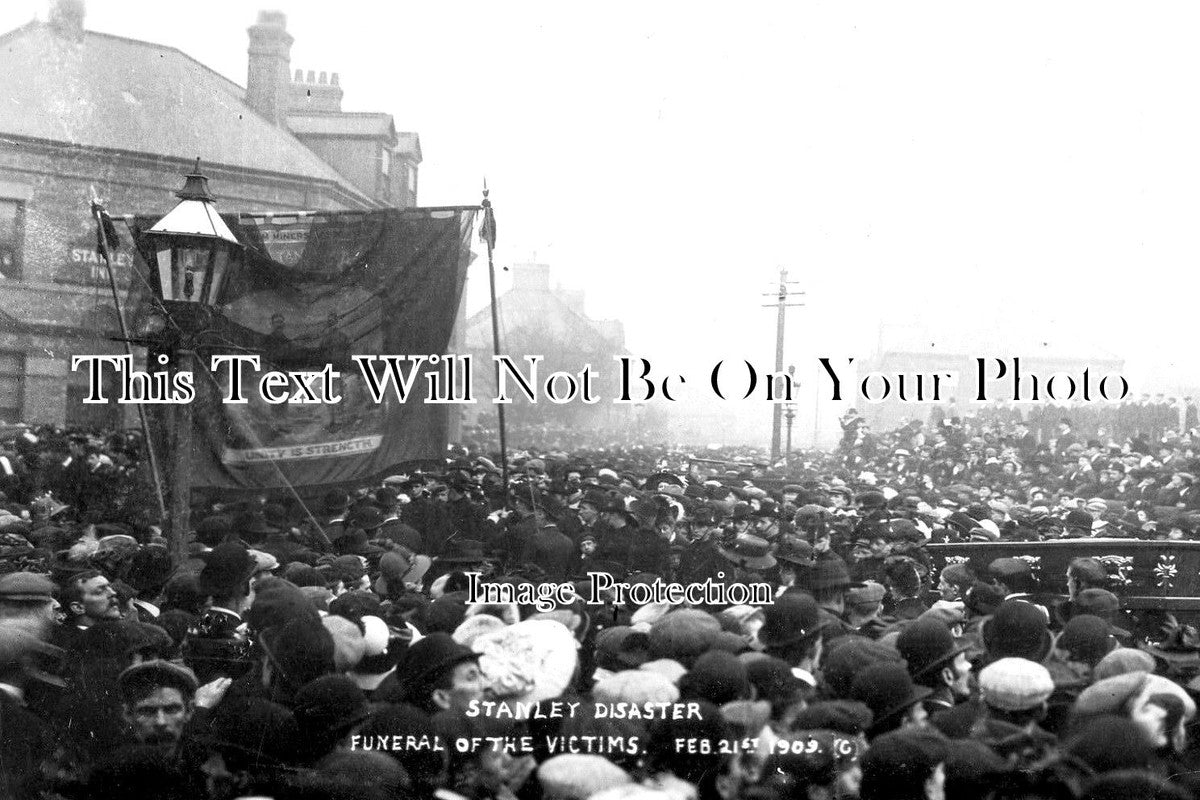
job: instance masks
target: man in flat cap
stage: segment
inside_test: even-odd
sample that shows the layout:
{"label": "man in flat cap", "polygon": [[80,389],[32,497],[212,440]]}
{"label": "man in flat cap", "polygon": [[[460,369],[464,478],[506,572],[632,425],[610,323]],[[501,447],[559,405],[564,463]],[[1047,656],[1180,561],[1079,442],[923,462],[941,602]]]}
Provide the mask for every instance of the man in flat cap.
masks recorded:
{"label": "man in flat cap", "polygon": [[39,654],[48,654],[56,649],[44,643],[26,627],[14,621],[0,622],[0,720],[4,721],[0,728],[0,795],[9,798],[40,798],[43,778],[41,764],[51,757],[54,743],[50,728],[41,716],[26,705],[26,689],[32,678],[40,675],[35,663]]}
{"label": "man in flat cap", "polygon": [[56,586],[47,575],[21,571],[9,573],[0,578],[0,620],[15,620],[34,626],[41,638],[48,639],[52,632],[59,603],[54,596]]}
{"label": "man in flat cap", "polygon": [[878,639],[888,627],[887,623],[881,619],[881,615],[886,591],[883,585],[874,581],[865,582],[851,585],[845,592],[845,618],[848,629],[852,633],[872,639]]}
{"label": "man in flat cap", "polygon": [[168,661],[152,660],[133,665],[123,671],[118,680],[122,702],[122,715],[134,740],[141,744],[174,746],[179,740],[194,710],[194,699],[198,687],[196,679],[191,670]]}
{"label": "man in flat cap", "polygon": [[979,673],[979,683],[982,714],[971,728],[970,737],[987,745],[1001,757],[1020,768],[1039,761],[1052,752],[1057,739],[1038,724],[1045,718],[1049,699],[1054,690],[1054,683],[1048,670],[1041,664],[1022,658],[1010,657],[994,661]]}

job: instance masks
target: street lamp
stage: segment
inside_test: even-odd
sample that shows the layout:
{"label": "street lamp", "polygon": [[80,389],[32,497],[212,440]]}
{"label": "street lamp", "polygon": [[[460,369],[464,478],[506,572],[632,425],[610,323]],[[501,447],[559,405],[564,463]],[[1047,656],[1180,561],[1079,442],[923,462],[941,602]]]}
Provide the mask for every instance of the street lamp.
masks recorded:
{"label": "street lamp", "polygon": [[[195,338],[211,324],[212,309],[220,303],[229,278],[244,259],[245,249],[216,211],[214,198],[209,191],[206,177],[200,173],[198,158],[193,171],[185,176],[185,184],[177,194],[180,202],[144,234],[150,261],[151,285],[176,338],[164,338],[173,354],[173,370],[193,372]],[[172,404],[171,498],[167,536],[173,563],[177,565],[184,560],[184,543],[189,527],[192,416],[190,403]]]}
{"label": "street lamp", "polygon": [[206,177],[200,173],[198,159],[194,170],[185,176],[185,185],[176,195],[181,201],[143,235],[153,258],[151,283],[167,314],[175,319],[177,314],[189,319],[202,309],[208,309],[220,304],[228,277],[243,258],[244,248],[216,211],[215,200],[208,188]]}
{"label": "street lamp", "polygon": [[794,420],[796,416],[796,403],[783,403],[784,415],[786,422],[786,441],[785,462],[790,469],[792,454],[792,433]]}

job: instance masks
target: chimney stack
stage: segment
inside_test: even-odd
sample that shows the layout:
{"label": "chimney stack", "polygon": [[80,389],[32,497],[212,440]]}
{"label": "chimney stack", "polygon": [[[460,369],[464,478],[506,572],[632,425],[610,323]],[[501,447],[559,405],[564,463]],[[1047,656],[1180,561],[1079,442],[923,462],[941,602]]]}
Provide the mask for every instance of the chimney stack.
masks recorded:
{"label": "chimney stack", "polygon": [[522,292],[550,292],[550,265],[527,262],[512,265],[513,289]]}
{"label": "chimney stack", "polygon": [[264,117],[278,126],[285,126],[289,100],[290,74],[290,48],[294,40],[286,31],[286,15],[279,11],[259,11],[257,23],[249,28],[248,70],[246,99],[248,104]]}
{"label": "chimney stack", "polygon": [[290,88],[287,110],[300,113],[311,112],[340,112],[343,94],[340,84],[339,74],[322,71],[296,69]]}
{"label": "chimney stack", "polygon": [[49,9],[48,22],[51,28],[57,35],[78,41],[82,40],[84,31],[85,4],[84,0],[51,0]]}

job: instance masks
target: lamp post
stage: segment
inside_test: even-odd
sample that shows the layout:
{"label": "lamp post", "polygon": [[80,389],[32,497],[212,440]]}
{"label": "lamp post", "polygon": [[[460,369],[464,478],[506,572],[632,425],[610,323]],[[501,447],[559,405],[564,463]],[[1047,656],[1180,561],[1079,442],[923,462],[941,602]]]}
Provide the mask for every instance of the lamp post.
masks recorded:
{"label": "lamp post", "polygon": [[[244,248],[216,211],[214,198],[208,190],[207,179],[200,171],[198,158],[194,170],[185,176],[185,184],[177,194],[180,202],[144,234],[150,252],[151,284],[170,333],[161,339],[174,371],[191,371],[194,375],[195,347],[198,336],[206,330],[212,321],[212,309],[221,302],[228,278],[243,260]],[[172,404],[170,414],[170,499],[167,538],[172,563],[178,565],[184,560],[184,545],[189,528],[191,479],[192,411],[190,403]]]}
{"label": "lamp post", "polygon": [[784,403],[783,405],[786,424],[786,439],[785,462],[790,469],[791,464],[792,450],[792,435],[793,425],[796,415],[796,403]]}

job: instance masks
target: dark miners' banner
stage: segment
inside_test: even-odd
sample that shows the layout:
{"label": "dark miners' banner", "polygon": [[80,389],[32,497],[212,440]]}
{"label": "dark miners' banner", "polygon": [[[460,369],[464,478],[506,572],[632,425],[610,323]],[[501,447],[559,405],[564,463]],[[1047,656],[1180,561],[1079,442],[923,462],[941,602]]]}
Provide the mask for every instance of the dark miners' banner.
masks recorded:
{"label": "dark miners' banner", "polygon": [[[197,343],[194,413],[193,482],[195,486],[246,489],[352,481],[379,474],[401,462],[444,456],[449,406],[425,403],[423,390],[401,403],[392,395],[379,404],[370,397],[351,355],[444,354],[449,345],[470,258],[470,233],[477,208],[392,210],[267,216],[222,215],[233,231],[250,249],[246,265],[232,280],[219,314]],[[341,374],[332,387],[340,403],[270,405],[262,399],[257,385],[262,373],[247,368],[240,381],[247,404],[222,404],[230,380],[228,367],[209,372],[210,357],[216,354],[256,354],[262,357],[262,371],[319,371],[328,364]],[[144,281],[134,279],[130,288],[135,332],[149,310]],[[155,220],[137,218],[129,224],[141,249],[141,235]]]}

